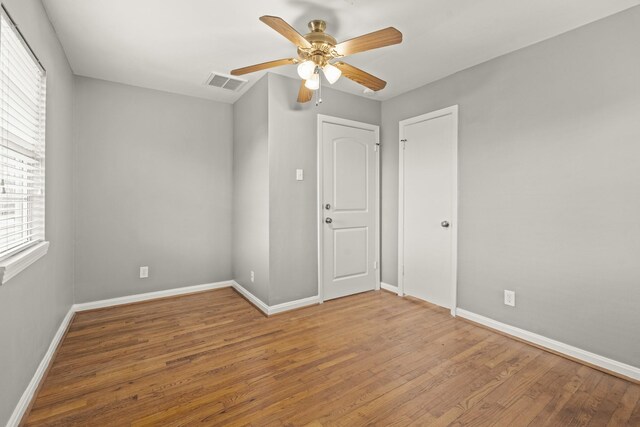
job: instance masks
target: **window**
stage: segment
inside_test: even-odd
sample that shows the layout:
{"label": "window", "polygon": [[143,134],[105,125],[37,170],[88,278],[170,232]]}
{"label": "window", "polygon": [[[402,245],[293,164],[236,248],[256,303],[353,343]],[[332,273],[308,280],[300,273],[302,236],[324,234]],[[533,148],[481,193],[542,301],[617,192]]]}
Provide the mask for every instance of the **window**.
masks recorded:
{"label": "window", "polygon": [[45,109],[46,73],[4,8],[0,9],[0,263],[32,246],[44,241],[44,211]]}

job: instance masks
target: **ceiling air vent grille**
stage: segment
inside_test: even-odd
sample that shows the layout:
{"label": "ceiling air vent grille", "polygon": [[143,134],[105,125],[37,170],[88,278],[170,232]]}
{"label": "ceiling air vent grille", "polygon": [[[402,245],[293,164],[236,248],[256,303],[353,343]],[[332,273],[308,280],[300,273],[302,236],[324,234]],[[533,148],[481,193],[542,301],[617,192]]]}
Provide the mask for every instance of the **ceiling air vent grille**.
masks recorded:
{"label": "ceiling air vent grille", "polygon": [[212,73],[207,80],[206,85],[211,86],[233,91],[237,91],[248,81],[232,76],[226,75],[219,73]]}

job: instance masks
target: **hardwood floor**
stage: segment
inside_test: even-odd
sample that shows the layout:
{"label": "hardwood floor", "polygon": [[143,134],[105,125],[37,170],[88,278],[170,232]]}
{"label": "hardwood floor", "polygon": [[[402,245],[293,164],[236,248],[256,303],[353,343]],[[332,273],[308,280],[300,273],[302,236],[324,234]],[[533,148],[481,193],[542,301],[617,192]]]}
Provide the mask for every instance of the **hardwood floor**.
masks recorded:
{"label": "hardwood floor", "polygon": [[361,294],[267,318],[230,288],[77,314],[24,423],[29,426],[194,425],[302,425],[317,426],[402,425],[597,426],[640,426],[640,385],[631,383],[449,316],[449,311],[382,291]]}

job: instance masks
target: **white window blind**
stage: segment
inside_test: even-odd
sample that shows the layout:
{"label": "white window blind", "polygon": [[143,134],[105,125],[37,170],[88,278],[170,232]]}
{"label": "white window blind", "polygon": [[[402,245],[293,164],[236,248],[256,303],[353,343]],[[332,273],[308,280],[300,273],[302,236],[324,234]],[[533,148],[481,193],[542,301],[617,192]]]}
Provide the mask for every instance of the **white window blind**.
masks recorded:
{"label": "white window blind", "polygon": [[0,11],[0,261],[32,245],[44,240],[44,195],[46,75],[44,70],[17,29],[3,7]]}

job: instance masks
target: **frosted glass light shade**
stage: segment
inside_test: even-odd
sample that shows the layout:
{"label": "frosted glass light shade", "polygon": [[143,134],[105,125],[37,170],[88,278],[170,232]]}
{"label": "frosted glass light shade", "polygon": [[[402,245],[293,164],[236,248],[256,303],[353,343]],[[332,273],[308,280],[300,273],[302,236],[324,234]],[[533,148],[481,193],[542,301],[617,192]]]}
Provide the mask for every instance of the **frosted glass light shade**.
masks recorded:
{"label": "frosted glass light shade", "polygon": [[313,61],[308,60],[299,64],[297,68],[298,75],[303,79],[306,80],[310,79],[313,74],[314,74],[316,65]]}
{"label": "frosted glass light shade", "polygon": [[323,68],[323,71],[325,76],[330,84],[333,84],[340,78],[341,74],[341,70],[336,67],[335,66],[330,64],[326,64]]}
{"label": "frosted glass light shade", "polygon": [[309,89],[314,91],[318,89],[320,84],[319,75],[320,74],[314,73],[310,78],[305,80],[305,86]]}

